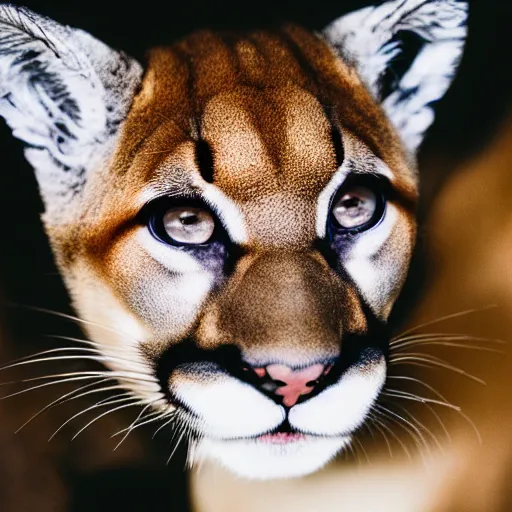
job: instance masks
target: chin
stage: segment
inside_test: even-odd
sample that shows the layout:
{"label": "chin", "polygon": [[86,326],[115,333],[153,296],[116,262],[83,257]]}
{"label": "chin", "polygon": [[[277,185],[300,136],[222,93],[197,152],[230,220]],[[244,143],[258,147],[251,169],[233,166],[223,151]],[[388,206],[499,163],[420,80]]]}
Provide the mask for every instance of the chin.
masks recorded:
{"label": "chin", "polygon": [[198,461],[209,459],[221,465],[237,476],[254,480],[281,479],[301,477],[312,473],[320,469],[336,456],[350,441],[350,436],[330,437],[322,437],[306,435],[297,435],[277,439],[273,436],[261,436],[257,438],[234,440],[223,440],[204,438],[200,441],[195,452]]}

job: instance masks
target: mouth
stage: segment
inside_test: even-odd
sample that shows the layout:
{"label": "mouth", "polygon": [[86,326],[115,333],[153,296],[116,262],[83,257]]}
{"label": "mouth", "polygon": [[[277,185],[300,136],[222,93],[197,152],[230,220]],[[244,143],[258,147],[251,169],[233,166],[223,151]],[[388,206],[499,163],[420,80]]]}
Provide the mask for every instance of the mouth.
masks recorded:
{"label": "mouth", "polygon": [[[204,361],[184,362],[172,369],[171,375],[167,374],[167,388],[174,405],[179,404],[180,418],[194,442],[190,463],[199,467],[202,461],[212,461],[241,477],[260,480],[301,477],[318,470],[324,466],[351,443],[353,434],[364,422],[385,381],[386,369],[385,357],[381,353],[365,351],[356,364],[352,364],[334,383],[329,382],[317,393],[308,394],[307,399],[299,400],[291,407],[284,406],[280,395],[270,396],[254,384],[244,381],[229,373],[218,362]],[[288,388],[293,386],[288,375],[283,376],[288,379]],[[290,371],[291,377],[297,376],[297,372]],[[299,378],[310,376],[299,373]],[[307,373],[308,369],[297,371]]]}
{"label": "mouth", "polygon": [[262,364],[258,361],[250,366],[238,353],[227,353],[228,347],[212,353],[182,345],[172,348],[159,360],[158,375],[162,386],[167,392],[169,401],[180,410],[180,418],[194,442],[192,462],[211,460],[223,466],[235,474],[252,479],[287,478],[306,475],[320,469],[351,443],[353,434],[364,422],[372,405],[378,396],[386,378],[386,359],[384,351],[370,343],[373,339],[344,344],[344,357],[325,362],[313,361],[303,367],[293,367],[280,361]]}
{"label": "mouth", "polygon": [[321,468],[331,460],[351,442],[351,436],[321,436],[306,434],[291,430],[286,431],[283,427],[268,433],[253,437],[240,438],[236,440],[222,440],[203,437],[198,444],[194,453],[197,461],[210,460],[219,464],[237,476],[251,480],[263,480],[300,477],[311,473]]}
{"label": "mouth", "polygon": [[307,440],[308,436],[292,428],[286,420],[278,428],[271,432],[255,437],[255,441],[266,444],[285,445]]}
{"label": "mouth", "polygon": [[262,443],[284,445],[306,440],[306,435],[296,432],[275,432],[277,433],[267,434],[257,437],[256,440]]}

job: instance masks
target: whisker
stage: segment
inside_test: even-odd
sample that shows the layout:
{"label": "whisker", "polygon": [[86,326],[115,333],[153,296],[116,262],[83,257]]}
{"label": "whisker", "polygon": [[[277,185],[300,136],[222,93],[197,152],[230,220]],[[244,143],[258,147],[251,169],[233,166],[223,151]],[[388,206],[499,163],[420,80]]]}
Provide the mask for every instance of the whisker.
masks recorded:
{"label": "whisker", "polygon": [[391,357],[389,360],[390,365],[405,364],[403,363],[414,362],[423,363],[427,366],[435,366],[453,371],[483,385],[487,385],[485,381],[457,367],[450,364],[445,361],[426,354],[416,353],[406,353],[397,357]]}
{"label": "whisker", "polygon": [[[12,381],[4,382],[0,383],[0,386],[12,385],[58,378],[65,377],[82,376],[93,377],[107,375],[112,377],[142,384],[157,384],[156,379],[152,380],[141,380],[137,377],[133,377],[133,375],[139,375],[138,373],[134,373],[127,371],[113,371],[109,370],[97,371],[88,371],[80,371],[63,373],[53,374]],[[54,382],[56,384],[62,382],[59,380]],[[15,395],[10,395],[2,398],[7,398]],[[149,377],[146,374],[145,377]],[[61,381],[64,382],[68,381]]]}
{"label": "whisker", "polygon": [[476,435],[479,445],[482,446],[483,444],[482,438],[480,433],[476,425],[472,419],[465,413],[461,410],[459,413],[463,419],[465,419],[467,422],[472,428]]}
{"label": "whisker", "polygon": [[361,462],[361,460],[358,453],[356,451],[351,441],[344,447],[349,450],[350,455],[351,455],[353,460],[357,461],[358,466]]}
{"label": "whisker", "polygon": [[404,380],[420,384],[421,385],[433,393],[444,402],[449,403],[449,401],[437,390],[428,384],[421,380],[416,378],[405,376],[398,376],[388,375],[387,377],[388,379],[397,380]]}
{"label": "whisker", "polygon": [[[429,345],[437,346],[441,346],[466,349],[492,353],[505,355],[506,351],[501,350],[483,346],[465,344],[463,343],[448,342],[436,341],[432,341],[426,342],[427,341],[419,343],[413,345],[418,346],[424,345],[431,346]],[[397,353],[402,351],[398,350]],[[404,347],[398,347],[401,349]]]}
{"label": "whisker", "polygon": [[152,437],[154,440],[158,433],[175,420],[176,420],[176,411],[173,411],[173,413],[171,413],[170,419],[157,428]]}
{"label": "whisker", "polygon": [[[402,362],[404,361],[400,361],[396,364],[399,365],[405,365],[410,366],[419,367],[427,369],[433,369],[433,365],[424,363],[413,361],[408,361]],[[392,364],[392,362],[390,362],[390,367]]]}
{"label": "whisker", "polygon": [[96,322],[85,320],[73,315],[60,312],[46,308],[39,307],[35,306],[23,305],[18,305],[18,306],[34,311],[51,315],[62,318],[85,325],[96,327],[106,330],[118,335],[130,338],[133,341],[139,343],[141,341],[128,334],[109,327]]}
{"label": "whisker", "polygon": [[[139,400],[135,403],[126,404],[122,405],[110,410],[108,410],[96,417],[79,430],[71,439],[73,441],[83,432],[93,424],[105,416],[122,409],[135,406],[143,405],[144,402]],[[108,405],[112,405],[110,402]]]}
{"label": "whisker", "polygon": [[68,402],[74,400],[83,398],[90,395],[100,393],[116,390],[121,390],[131,392],[131,390],[127,390],[124,386],[118,384],[116,385],[108,386],[97,389],[94,389],[66,399],[61,403]]}
{"label": "whisker", "polygon": [[393,338],[390,342],[390,347],[408,341],[428,339],[441,340],[445,340],[450,339],[454,341],[459,340],[464,340],[482,342],[487,342],[508,345],[507,341],[500,339],[474,336],[465,334],[453,333],[425,333],[421,334],[417,334],[409,336]]}
{"label": "whisker", "polygon": [[191,436],[188,441],[189,441],[189,448],[187,452],[186,468],[190,470],[196,465],[198,471],[202,470],[201,469],[200,461],[197,458],[196,452],[197,450],[197,443]]}
{"label": "whisker", "polygon": [[367,463],[370,465],[371,465],[370,459],[361,441],[355,436],[353,438],[354,442],[355,441],[362,451]]}
{"label": "whisker", "polygon": [[187,441],[186,459],[186,463],[189,468],[192,468],[193,462],[193,458],[195,455],[195,443],[193,433],[191,428],[187,427],[187,436],[186,443]]}
{"label": "whisker", "polygon": [[[396,390],[393,394],[387,393],[388,396],[398,398],[415,401],[426,404],[431,403],[435,403],[446,406],[451,409],[455,411],[471,426],[475,433],[477,437],[478,441],[481,446],[482,442],[482,439],[479,431],[476,425],[467,414],[464,413],[460,407],[447,403],[434,401],[427,399],[403,392],[396,392]],[[451,440],[451,438],[444,424],[439,417],[432,408],[428,407],[436,416],[441,424],[446,433],[448,438]]]}
{"label": "whisker", "polygon": [[410,462],[412,462],[412,457],[410,452],[401,439],[382,421],[377,417],[374,415],[372,415],[373,420],[376,422],[376,426],[379,425],[387,431],[401,446],[404,451]]}
{"label": "whisker", "polygon": [[363,428],[366,428],[371,436],[374,443],[377,441],[376,438],[374,431],[371,428],[371,423],[366,422],[363,424]]}
{"label": "whisker", "polygon": [[182,427],[180,436],[178,438],[174,448],[171,453],[168,459],[167,460],[166,465],[170,465],[169,464],[177,449],[182,440],[185,433],[185,428]]}
{"label": "whisker", "polygon": [[[50,349],[39,352],[22,357],[10,362],[6,365],[0,367],[0,371],[9,368],[9,365],[15,364],[32,359],[36,357],[69,350],[70,351],[80,351],[91,350],[93,349],[88,349],[81,347],[60,347],[58,348]],[[100,353],[95,350],[94,353]]]}
{"label": "whisker", "polygon": [[428,404],[424,404],[429,410],[436,418],[444,432],[449,443],[452,443],[452,439],[445,424],[444,423],[441,419],[439,415],[435,410],[433,407]]}
{"label": "whisker", "polygon": [[63,428],[72,421],[78,417],[90,411],[102,406],[125,402],[129,401],[134,402],[138,402],[138,398],[131,396],[129,392],[121,393],[113,397],[107,398],[98,402],[94,405],[87,408],[77,413],[64,422],[50,437],[47,441],[51,441],[58,433]]}
{"label": "whisker", "polygon": [[178,434],[180,430],[181,425],[178,423],[177,423],[172,431],[171,436],[169,442],[169,446],[172,446],[172,444],[174,440]]}
{"label": "whisker", "polygon": [[96,375],[92,376],[86,376],[81,375],[64,379],[61,379],[26,388],[17,392],[1,397],[2,400],[10,398],[17,396],[49,386],[59,384],[84,380],[88,380],[95,379],[99,376]]}
{"label": "whisker", "polygon": [[139,420],[140,417],[128,427],[121,430],[117,432],[111,436],[112,438],[127,432],[131,431],[148,424],[152,423],[161,419],[166,418],[170,415],[172,415],[174,411],[169,411],[167,410],[163,412],[161,411],[155,411],[144,417],[144,421],[135,425],[135,422]]}
{"label": "whisker", "polygon": [[402,349],[407,348],[411,346],[425,346],[423,345],[432,346],[442,346],[475,350],[495,353],[502,354],[506,354],[506,352],[502,350],[495,349],[491,347],[470,344],[464,343],[457,343],[453,341],[445,340],[447,341],[438,341],[436,338],[428,339],[429,338],[417,341],[411,341],[396,345],[393,348],[393,353],[398,353],[402,352]]}
{"label": "whisker", "polygon": [[[151,407],[151,403],[149,403],[143,408],[142,409],[139,414],[136,418],[127,429],[123,429],[126,433],[125,434],[119,442],[114,448],[113,451],[115,451],[118,449],[128,436],[139,419],[143,416],[147,409]],[[111,436],[111,438],[120,433],[122,432],[118,432],[118,433]]]}
{"label": "whisker", "polygon": [[395,360],[395,356],[397,356],[396,358],[403,356],[401,355],[408,356],[415,356],[424,358],[426,360],[438,362],[442,362],[447,363],[443,359],[435,355],[421,352],[396,352],[398,353],[393,353],[390,358],[390,360]]}
{"label": "whisker", "polygon": [[[393,458],[393,454],[391,444],[386,434],[381,428],[376,419],[376,418],[371,415],[369,415],[369,419],[372,424],[378,431],[382,436],[387,446],[389,454],[391,459]],[[375,436],[374,439],[375,441]]]}
{"label": "whisker", "polygon": [[[105,349],[101,343],[96,342],[92,340],[60,335],[53,334],[51,335],[46,335],[45,337],[50,339],[54,339],[74,342],[76,343],[85,344],[96,349],[97,353],[102,354],[104,349]],[[117,357],[121,360],[132,363],[142,364],[140,360],[128,359],[124,356],[126,352],[125,348],[117,347],[108,347],[108,352]],[[120,354],[124,357],[120,357],[115,354]]]}
{"label": "whisker", "polygon": [[393,420],[399,425],[407,431],[407,426],[411,427],[416,435],[415,437],[409,430],[409,434],[418,442],[418,447],[422,447],[421,446],[418,441],[418,437],[420,439],[423,446],[425,447],[431,457],[430,447],[428,443],[423,435],[419,429],[413,424],[405,418],[402,417],[402,416],[381,404],[376,405],[384,414],[388,414],[392,420]]}
{"label": "whisker", "polygon": [[[98,362],[102,363],[107,362],[116,362],[116,358],[105,356],[79,355],[76,356],[65,356],[45,357],[37,359],[27,360],[7,365],[0,368],[0,372],[1,371],[9,369],[16,367],[32,364],[47,362],[69,360],[86,360]],[[131,372],[134,374],[136,372]]]}
{"label": "whisker", "polygon": [[399,397],[423,403],[430,403],[444,406],[457,411],[461,411],[460,407],[454,405],[448,402],[441,401],[420,396],[400,390],[388,389],[387,391],[383,391],[382,394],[386,396],[390,396]]}
{"label": "whisker", "polygon": [[[112,375],[111,372],[105,371],[107,372],[91,372],[91,374],[73,373],[74,377],[63,379],[55,380],[27,388],[7,395],[0,398],[2,400],[17,396],[39,389],[68,382],[74,382],[82,380],[90,380],[99,376],[107,376],[113,378],[121,378],[117,375]],[[144,381],[129,376],[127,377],[122,377],[124,380],[133,382],[139,385],[146,385],[149,383],[156,384],[156,382],[148,380]],[[45,376],[26,380],[34,380],[46,379],[50,378]]]}
{"label": "whisker", "polygon": [[[466,414],[463,411],[460,407],[454,406],[450,408],[456,412],[471,426],[475,433],[477,438],[480,445],[482,444],[482,439],[479,431],[477,427],[471,418]],[[401,395],[395,395],[396,398],[402,398],[407,399],[414,400],[414,398]],[[443,423],[441,421],[439,417],[438,418],[446,433],[449,438],[451,439],[447,430]],[[437,415],[433,409],[429,407],[433,413]],[[416,400],[422,403],[424,403],[423,400]],[[424,404],[428,407],[428,404]],[[447,404],[442,404],[445,405]]]}
{"label": "whisker", "polygon": [[[0,371],[9,369],[21,363],[32,361],[34,362],[42,360],[46,360],[46,358],[34,359],[40,356],[51,354],[62,353],[76,352],[80,354],[96,354],[101,358],[108,357],[110,361],[119,362],[127,362],[131,364],[139,364],[141,368],[144,368],[140,361],[135,361],[114,356],[106,356],[101,352],[94,348],[74,347],[58,347],[60,348],[50,349],[27,356],[23,357],[11,362],[7,365],[0,367]],[[77,356],[69,356],[74,358]]]}
{"label": "whisker", "polygon": [[73,398],[79,398],[84,395],[72,396],[80,392],[107,381],[111,379],[105,378],[97,382],[90,383],[63,395],[58,398],[45,406],[32,416],[15,431],[15,435],[16,434],[26,427],[30,422],[34,420],[42,414],[47,411],[58,405],[67,401]]}
{"label": "whisker", "polygon": [[[429,446],[425,438],[419,429],[413,424],[409,421],[390,409],[380,404],[375,405],[380,409],[382,414],[386,414],[405,430],[408,431],[411,436],[415,441],[420,449],[420,454],[424,463],[426,464],[421,447],[422,446],[426,449],[430,458],[432,455]],[[408,426],[413,429],[413,433],[409,430]],[[421,441],[422,445],[418,442],[418,437]],[[413,434],[415,432],[416,436]]]}
{"label": "whisker", "polygon": [[414,332],[422,328],[451,319],[475,313],[482,312],[498,307],[496,304],[491,304],[481,308],[475,308],[469,309],[455,313],[450,314],[419,324],[404,331],[397,336],[401,337],[412,332]]}
{"label": "whisker", "polygon": [[[428,384],[421,380],[416,378],[405,376],[396,376],[388,375],[388,379],[397,380],[403,380],[416,383],[424,387],[433,393],[444,402],[450,403],[440,392]],[[438,414],[433,407],[426,403],[423,405],[425,405],[437,419],[444,431],[449,442],[451,443],[452,441],[451,437],[445,425]]]}
{"label": "whisker", "polygon": [[443,448],[436,436],[423,424],[409,411],[404,407],[399,404],[394,404],[395,406],[400,408],[411,420],[413,422],[421,429],[425,431],[433,440],[436,444],[440,452],[444,454]]}

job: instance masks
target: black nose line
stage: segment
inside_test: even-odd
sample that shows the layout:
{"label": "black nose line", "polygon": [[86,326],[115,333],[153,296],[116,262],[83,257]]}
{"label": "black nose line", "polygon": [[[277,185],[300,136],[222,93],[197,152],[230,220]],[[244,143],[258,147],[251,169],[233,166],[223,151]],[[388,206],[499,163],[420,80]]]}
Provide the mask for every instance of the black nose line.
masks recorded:
{"label": "black nose line", "polygon": [[[262,368],[259,364],[254,367],[242,358],[241,350],[233,345],[223,345],[211,350],[202,349],[197,346],[192,337],[188,337],[181,342],[169,348],[155,363],[155,372],[162,391],[172,404],[173,397],[169,386],[169,382],[175,370],[185,365],[189,366],[195,363],[213,363],[213,371],[225,372],[241,381],[253,386],[278,404],[282,405],[283,396],[275,394],[281,384],[277,379],[272,379],[266,372],[263,378],[257,375],[253,368]],[[327,374],[321,376],[314,384],[311,392],[301,396],[297,403],[303,402],[316,396],[329,386],[335,384],[347,370],[355,365],[368,365],[387,355],[382,346],[387,346],[387,342],[375,343],[376,339],[382,340],[381,336],[350,335],[344,339],[339,357],[312,361],[306,365],[291,367],[296,370],[320,362],[329,367]],[[273,360],[263,367],[272,364],[279,364],[279,361]]]}
{"label": "black nose line", "polygon": [[175,369],[182,365],[187,364],[211,362],[231,374],[233,368],[241,367],[241,359],[240,349],[233,345],[223,345],[211,350],[199,348],[192,337],[188,337],[170,347],[160,356],[156,362],[156,372],[159,382],[166,383]]}

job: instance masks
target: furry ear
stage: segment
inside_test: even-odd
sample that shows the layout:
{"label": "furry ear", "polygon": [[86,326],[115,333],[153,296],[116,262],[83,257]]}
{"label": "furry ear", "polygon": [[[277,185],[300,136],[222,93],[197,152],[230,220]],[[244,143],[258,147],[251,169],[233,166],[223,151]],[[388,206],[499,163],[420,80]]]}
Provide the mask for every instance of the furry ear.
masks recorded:
{"label": "furry ear", "polygon": [[23,8],[3,4],[0,8],[0,115],[4,117],[16,137],[28,144],[24,154],[34,167],[47,212],[51,209],[56,215],[80,193],[89,170],[100,163],[112,149],[120,123],[124,120],[141,79],[142,69],[138,63],[121,53],[112,50],[83,31],[64,26]]}
{"label": "furry ear", "polygon": [[448,0],[390,0],[376,7],[369,7],[349,14],[333,22],[323,32],[324,37],[349,64],[353,65],[376,99],[381,102],[385,111],[401,135],[406,147],[415,153],[423,138],[426,130],[435,119],[431,104],[443,96],[453,79],[461,57],[467,32],[466,22],[468,5],[466,1]]}

